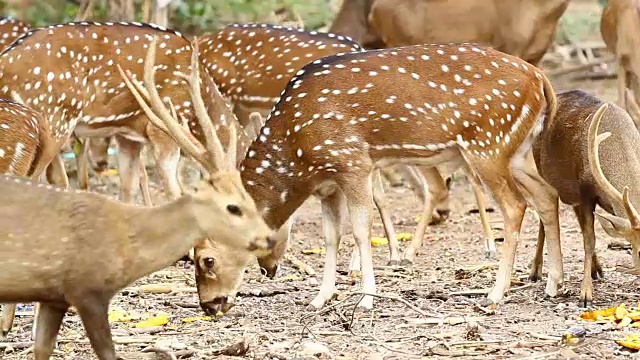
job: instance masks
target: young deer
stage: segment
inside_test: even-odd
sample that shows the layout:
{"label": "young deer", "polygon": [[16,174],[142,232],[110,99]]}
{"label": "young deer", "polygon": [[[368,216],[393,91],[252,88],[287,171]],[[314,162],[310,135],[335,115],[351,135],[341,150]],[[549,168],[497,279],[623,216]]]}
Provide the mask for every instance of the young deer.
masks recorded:
{"label": "young deer", "polygon": [[[295,28],[263,24],[231,24],[215,34],[199,37],[198,42],[202,50],[200,57],[202,63],[209,71],[222,94],[229,99],[234,106],[234,111],[244,128],[258,126],[252,133],[258,132],[263,123],[250,120],[249,114],[257,112],[266,117],[290,79],[301,68],[310,62],[323,57],[348,52],[359,52],[364,50],[359,44],[347,37],[328,33],[322,33]],[[404,263],[411,263],[420,245],[427,224],[431,222],[434,209],[440,221],[449,214],[448,201],[449,189],[437,168],[414,167],[399,163],[396,167],[412,185],[412,187],[425,204],[422,219],[418,227],[417,235],[402,258]],[[380,174],[375,174],[373,182],[373,196],[380,213],[389,243],[390,257],[389,264],[398,264],[401,259],[390,212],[385,198]],[[495,256],[495,246],[487,218],[482,193],[478,200],[481,216],[487,235],[486,249],[489,256]],[[278,263],[259,258],[259,263],[269,277],[274,277]],[[359,270],[359,262],[355,248],[350,269],[354,271]]]}
{"label": "young deer", "polygon": [[[170,97],[179,116],[188,119],[190,124],[196,126],[186,83],[174,76],[174,72],[189,68],[192,44],[179,33],[162,27],[134,22],[130,23],[109,23],[80,22],[52,26],[33,30],[21,37],[0,55],[0,92],[6,95],[15,93],[28,105],[52,118],[53,134],[64,144],[73,133],[80,138],[114,136],[118,146],[118,167],[121,183],[121,199],[130,202],[132,193],[139,183],[139,157],[141,148],[146,142],[152,146],[155,163],[170,198],[178,197],[181,192],[176,173],[180,150],[169,136],[151,124],[130,92],[116,74],[116,64],[120,64],[137,77],[142,76],[144,55],[153,36],[161,37],[157,62],[161,96],[166,102]],[[203,140],[198,129],[192,129],[198,139]],[[212,101],[224,101],[220,98]]]}
{"label": "young deer", "polygon": [[[107,317],[108,304],[113,295],[134,280],[170,265],[196,243],[207,237],[218,236],[217,246],[225,248],[229,257],[246,252],[263,253],[273,248],[272,231],[265,223],[251,198],[245,191],[236,167],[236,154],[233,139],[226,154],[210,122],[203,114],[202,99],[193,98],[206,141],[203,145],[187,135],[177,121],[166,116],[149,119],[168,133],[209,172],[209,176],[198,184],[195,191],[161,206],[143,207],[117,202],[100,195],[78,191],[71,192],[58,188],[27,183],[17,178],[0,179],[0,190],[3,194],[1,228],[5,235],[0,238],[0,262],[4,267],[0,273],[0,301],[40,301],[34,351],[37,359],[49,359],[63,317],[68,306],[74,306],[80,315],[94,351],[101,360],[116,360]],[[202,309],[208,314],[226,312],[229,308],[224,295],[200,293]],[[230,131],[233,136],[236,129],[232,124]]]}
{"label": "young deer", "polygon": [[[298,207],[312,194],[322,197],[324,238],[327,252],[321,290],[310,305],[320,307],[333,296],[340,227],[345,203],[348,208],[361,261],[364,293],[375,294],[375,287],[369,238],[371,223],[372,173],[376,168],[397,163],[417,164],[428,167],[444,163],[461,166],[464,162],[491,191],[505,216],[505,244],[495,285],[488,297],[493,302],[499,301],[508,289],[521,223],[527,203],[516,185],[521,185],[527,197],[538,206],[537,193],[549,190],[526,157],[535,137],[554,116],[556,108],[555,94],[548,80],[541,71],[517,58],[475,44],[450,44],[414,46],[324,57],[305,66],[291,80],[241,164],[242,180],[271,228],[280,228]],[[373,298],[365,295],[360,306],[372,308]],[[554,237],[552,257],[562,256]],[[562,277],[562,268],[552,268],[553,276]]]}
{"label": "young deer", "polygon": [[[540,135],[533,147],[535,160],[541,175],[558,192],[548,200],[557,204],[559,196],[561,201],[573,207],[579,222],[583,237],[585,254],[583,279],[579,301],[581,306],[591,306],[593,298],[592,279],[602,275],[602,269],[595,252],[594,213],[609,236],[626,238],[632,245],[632,259],[636,268],[640,270],[640,217],[636,209],[640,204],[640,195],[638,191],[640,171],[637,165],[640,160],[640,135],[636,129],[637,125],[625,110],[611,103],[607,103],[582,91],[574,90],[558,94],[558,114],[551,126]],[[541,224],[536,253],[532,266],[530,277],[533,281],[540,279],[542,274],[542,252],[546,234]],[[557,212],[553,223],[544,226],[559,227]],[[600,206],[606,212],[595,212],[596,205]],[[635,102],[629,92],[626,101]],[[605,131],[598,135],[600,126]],[[599,145],[610,136],[611,140]]]}
{"label": "young deer", "polygon": [[4,50],[7,47],[11,44],[19,37],[30,30],[31,26],[27,23],[23,21],[12,18],[6,17],[4,18],[0,18],[0,51]]}

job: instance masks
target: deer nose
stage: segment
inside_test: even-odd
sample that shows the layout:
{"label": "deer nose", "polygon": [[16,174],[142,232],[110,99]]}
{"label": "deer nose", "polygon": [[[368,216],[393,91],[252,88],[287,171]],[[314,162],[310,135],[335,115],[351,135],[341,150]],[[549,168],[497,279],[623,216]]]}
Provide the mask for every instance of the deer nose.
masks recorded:
{"label": "deer nose", "polygon": [[275,276],[279,267],[278,264],[273,265],[275,266],[264,267],[260,267],[261,271],[264,275],[265,276],[270,279],[273,279]]}
{"label": "deer nose", "polygon": [[209,316],[221,316],[227,313],[235,304],[228,302],[228,297],[217,297],[211,301],[205,302],[200,302],[200,305],[205,314]]}
{"label": "deer nose", "polygon": [[97,160],[94,170],[97,172],[102,172],[107,169],[108,165],[108,162],[105,160],[99,160],[98,162]]}

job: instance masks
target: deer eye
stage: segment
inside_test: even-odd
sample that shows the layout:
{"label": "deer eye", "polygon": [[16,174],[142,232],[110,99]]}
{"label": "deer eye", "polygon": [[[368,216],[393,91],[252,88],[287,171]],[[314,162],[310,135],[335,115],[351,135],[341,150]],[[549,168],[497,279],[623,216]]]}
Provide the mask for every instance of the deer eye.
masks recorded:
{"label": "deer eye", "polygon": [[228,206],[227,204],[227,209],[229,212],[230,213],[237,216],[242,216],[242,212],[238,206],[237,205],[229,204]]}
{"label": "deer eye", "polygon": [[214,258],[208,257],[206,258],[204,258],[203,261],[204,266],[208,268],[212,268],[214,266],[215,262]]}

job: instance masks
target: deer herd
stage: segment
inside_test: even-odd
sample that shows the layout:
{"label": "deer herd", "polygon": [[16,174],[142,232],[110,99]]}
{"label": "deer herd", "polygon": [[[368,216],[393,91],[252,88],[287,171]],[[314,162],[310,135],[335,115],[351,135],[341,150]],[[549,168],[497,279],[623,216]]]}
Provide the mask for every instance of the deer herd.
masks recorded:
{"label": "deer herd", "polygon": [[[464,13],[454,2],[402,1],[392,8],[389,1],[345,0],[330,33],[266,24],[230,24],[218,32],[189,39],[177,31],[151,23],[81,21],[36,28],[9,18],[0,21],[0,169],[5,175],[0,178],[0,302],[4,303],[1,323],[3,336],[10,331],[17,302],[37,302],[32,332],[36,360],[50,358],[63,317],[71,305],[77,310],[95,353],[102,360],[117,360],[106,313],[112,297],[131,282],[169,265],[191,252],[201,309],[209,315],[222,316],[232,307],[246,267],[255,258],[268,277],[274,277],[286,251],[297,209],[312,195],[320,199],[326,252],[322,282],[310,308],[322,308],[334,297],[342,220],[348,217],[356,240],[348,270],[361,274],[363,297],[358,306],[365,311],[373,308],[376,288],[370,239],[374,205],[378,208],[389,243],[389,265],[409,265],[415,261],[427,226],[449,215],[450,178],[443,177],[441,167],[464,170],[473,188],[486,238],[486,256],[497,256],[486,212],[485,191],[493,197],[504,218],[504,243],[495,282],[484,302],[499,303],[508,292],[525,210],[530,204],[540,217],[538,243],[529,279],[541,280],[543,249],[546,240],[549,266],[545,294],[556,297],[564,279],[559,217],[559,200],[573,207],[582,231],[585,255],[580,305],[590,306],[593,299],[592,279],[603,275],[596,253],[594,225],[596,217],[608,234],[631,242],[633,264],[640,270],[640,133],[640,108],[637,104],[636,38],[627,31],[640,26],[639,5],[632,0],[609,0],[602,16],[602,36],[619,60],[619,104],[606,102],[579,90],[556,92],[542,70],[536,68],[569,1],[512,0],[525,22],[513,21],[513,32],[488,19],[509,11],[501,1],[487,2],[476,14],[467,34],[438,30],[435,22],[456,20],[457,16],[436,16],[437,12]],[[120,193],[118,200],[87,191],[86,175],[78,177],[80,190],[71,190],[61,154],[69,141],[91,139],[77,161],[86,163],[90,153],[96,168],[104,168],[109,138],[116,142]],[[422,217],[409,247],[401,255],[384,190],[381,170],[392,167],[400,170],[423,201]],[[168,202],[152,206],[141,151],[148,144]],[[197,164],[202,179],[188,187],[178,176],[181,155]],[[417,12],[427,20],[403,22],[393,18]],[[145,205],[135,204],[138,189],[143,193]]]}

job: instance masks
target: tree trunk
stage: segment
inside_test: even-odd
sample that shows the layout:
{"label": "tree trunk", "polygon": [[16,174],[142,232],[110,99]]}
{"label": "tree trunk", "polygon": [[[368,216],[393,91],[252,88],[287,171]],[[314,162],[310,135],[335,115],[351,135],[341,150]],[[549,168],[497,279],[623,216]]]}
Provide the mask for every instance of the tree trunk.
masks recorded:
{"label": "tree trunk", "polygon": [[108,17],[110,21],[134,21],[135,19],[134,0],[110,0],[108,10]]}

